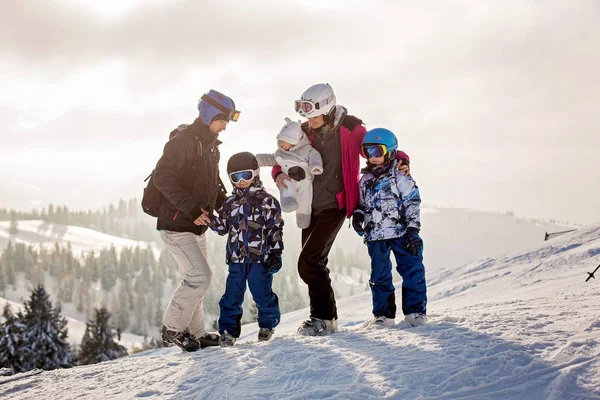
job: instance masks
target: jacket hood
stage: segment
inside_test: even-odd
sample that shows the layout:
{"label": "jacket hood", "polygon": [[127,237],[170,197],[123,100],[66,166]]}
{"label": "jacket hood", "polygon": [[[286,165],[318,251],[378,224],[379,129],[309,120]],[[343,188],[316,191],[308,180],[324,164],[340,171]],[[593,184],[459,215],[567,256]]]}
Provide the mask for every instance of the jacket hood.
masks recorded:
{"label": "jacket hood", "polygon": [[342,106],[336,104],[335,108],[334,121],[333,125],[333,129],[338,129],[341,124],[348,113],[346,108]]}

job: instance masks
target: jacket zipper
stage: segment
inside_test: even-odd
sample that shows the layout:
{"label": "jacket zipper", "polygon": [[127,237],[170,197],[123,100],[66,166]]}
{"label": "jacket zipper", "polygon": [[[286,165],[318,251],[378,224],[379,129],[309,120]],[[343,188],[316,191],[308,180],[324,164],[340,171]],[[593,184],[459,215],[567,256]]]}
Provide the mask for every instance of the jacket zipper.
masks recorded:
{"label": "jacket zipper", "polygon": [[178,208],[172,220],[175,221],[180,211]]}

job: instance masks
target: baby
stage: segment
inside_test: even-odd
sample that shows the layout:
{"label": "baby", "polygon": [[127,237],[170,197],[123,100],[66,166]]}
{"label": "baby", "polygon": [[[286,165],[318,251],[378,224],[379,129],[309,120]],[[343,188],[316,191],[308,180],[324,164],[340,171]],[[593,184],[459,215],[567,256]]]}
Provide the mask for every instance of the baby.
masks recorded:
{"label": "baby", "polygon": [[273,154],[257,154],[256,158],[260,167],[279,165],[284,173],[292,179],[284,181],[288,188],[280,187],[281,208],[283,212],[291,212],[296,211],[296,219],[297,225],[301,230],[310,227],[313,193],[312,181],[315,175],[323,173],[323,164],[321,154],[310,145],[308,137],[303,131],[299,122],[293,121],[286,117],[286,123],[277,136],[279,149]]}

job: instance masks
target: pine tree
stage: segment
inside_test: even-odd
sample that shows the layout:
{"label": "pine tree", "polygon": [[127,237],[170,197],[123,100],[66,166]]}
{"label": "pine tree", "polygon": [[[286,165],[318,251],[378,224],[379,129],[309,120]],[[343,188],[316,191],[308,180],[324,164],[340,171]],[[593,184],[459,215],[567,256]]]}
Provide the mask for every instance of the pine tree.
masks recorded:
{"label": "pine tree", "polygon": [[85,271],[86,275],[85,279],[90,282],[97,282],[99,278],[99,269],[97,259],[93,250],[85,257]]}
{"label": "pine tree", "polygon": [[111,315],[104,307],[100,309],[95,309],[95,320],[87,322],[86,329],[81,344],[81,350],[78,357],[78,363],[81,365],[93,364],[118,358],[128,355],[127,350],[121,345],[116,343],[113,336],[117,333],[113,331],[113,327],[109,325],[109,320]]}
{"label": "pine tree", "polygon": [[129,303],[129,293],[127,292],[126,283],[122,281],[119,284],[118,289],[117,302],[116,306],[113,310],[114,314],[115,312],[116,323],[119,328],[124,330],[128,328],[130,315],[129,310],[130,310]]}
{"label": "pine tree", "polygon": [[24,329],[24,326],[19,317],[23,317],[19,313],[16,317],[12,312],[9,304],[7,302],[4,307],[2,317],[3,315],[4,322],[0,324],[0,368],[10,368],[14,373],[23,372],[22,360],[20,356],[22,353],[21,348],[21,341],[20,337]]}
{"label": "pine tree", "polygon": [[17,215],[13,212],[11,216],[11,220],[9,228],[9,234],[12,235],[16,235],[19,233],[18,224],[16,216]]}
{"label": "pine tree", "polygon": [[6,287],[6,277],[5,268],[1,258],[0,259],[0,296],[4,296],[5,295]]}
{"label": "pine tree", "polygon": [[128,247],[124,247],[121,251],[119,255],[119,265],[117,269],[117,278],[124,279],[129,273],[131,263],[132,253],[131,249]]}
{"label": "pine tree", "polygon": [[117,262],[116,250],[113,244],[109,250],[105,249],[101,251],[98,259],[98,263],[100,267],[100,279],[102,287],[105,291],[111,291],[116,284],[117,276],[116,270],[118,261]]}
{"label": "pine tree", "polygon": [[66,319],[60,313],[60,307],[53,307],[49,299],[49,295],[41,285],[31,292],[30,300],[25,302],[25,311],[23,319],[24,328],[22,338],[23,358],[26,362],[24,366],[27,371],[36,368],[48,370],[73,366],[73,355],[70,350],[67,340],[68,332]]}
{"label": "pine tree", "polygon": [[14,252],[14,247],[11,240],[9,240],[6,248],[2,254],[2,261],[4,266],[6,281],[8,285],[12,285],[16,289],[16,273],[14,265],[14,261],[15,257]]}

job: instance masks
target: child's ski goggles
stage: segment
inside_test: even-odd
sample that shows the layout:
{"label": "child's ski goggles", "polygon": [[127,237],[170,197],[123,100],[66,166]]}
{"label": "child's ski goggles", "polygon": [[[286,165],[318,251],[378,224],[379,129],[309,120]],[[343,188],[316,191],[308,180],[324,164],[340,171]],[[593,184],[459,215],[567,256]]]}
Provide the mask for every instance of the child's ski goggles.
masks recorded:
{"label": "child's ski goggles", "polygon": [[385,145],[381,144],[366,144],[362,146],[362,151],[364,156],[368,159],[372,157],[373,157],[377,158],[382,157],[386,154],[387,154],[387,149]]}
{"label": "child's ski goggles", "polygon": [[242,180],[248,182],[252,181],[256,176],[259,176],[259,170],[255,170],[250,169],[246,170],[245,170],[233,172],[229,174],[229,177],[232,182],[232,183],[236,184],[241,182]]}
{"label": "child's ski goggles", "polygon": [[309,100],[295,100],[295,111],[298,112],[301,110],[306,113],[309,113],[316,109],[317,111],[321,107],[326,105],[332,103],[334,99],[333,93],[329,98],[316,103]]}
{"label": "child's ski goggles", "polygon": [[239,118],[241,112],[236,110],[232,110],[222,105],[212,98],[205,93],[201,98],[202,101],[205,101],[213,106],[223,113],[226,117],[228,121],[232,121],[237,122]]}

